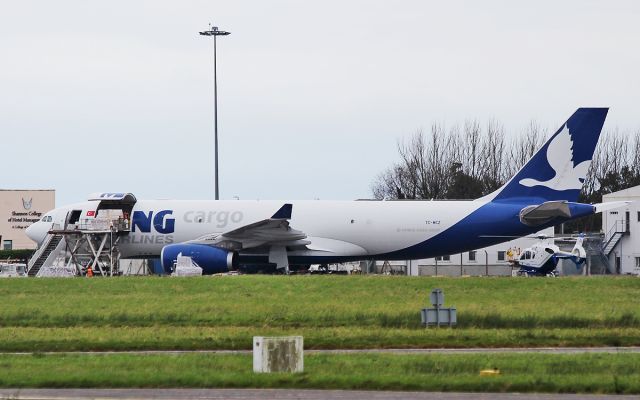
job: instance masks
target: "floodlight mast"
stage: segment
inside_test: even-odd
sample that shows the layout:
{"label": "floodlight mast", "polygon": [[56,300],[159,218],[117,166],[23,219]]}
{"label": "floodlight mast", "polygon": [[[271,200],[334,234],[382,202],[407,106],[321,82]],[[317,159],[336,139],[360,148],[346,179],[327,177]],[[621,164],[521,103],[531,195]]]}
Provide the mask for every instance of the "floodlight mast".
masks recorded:
{"label": "floodlight mast", "polygon": [[218,30],[218,27],[209,24],[209,30],[199,32],[200,35],[205,36],[213,36],[214,42],[214,117],[215,153],[214,157],[215,161],[215,200],[219,200],[219,185],[218,162],[218,133],[217,110],[217,77],[216,54],[217,50],[216,46],[217,40],[217,36],[225,36],[230,34],[230,32]]}

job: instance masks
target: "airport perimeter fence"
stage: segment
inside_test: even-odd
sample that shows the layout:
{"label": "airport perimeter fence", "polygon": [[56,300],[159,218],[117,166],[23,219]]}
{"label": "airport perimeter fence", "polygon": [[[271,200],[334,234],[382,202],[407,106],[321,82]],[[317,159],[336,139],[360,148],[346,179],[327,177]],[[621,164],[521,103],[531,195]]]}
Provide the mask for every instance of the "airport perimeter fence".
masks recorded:
{"label": "airport perimeter fence", "polygon": [[512,271],[513,269],[511,265],[432,265],[418,265],[418,274],[421,276],[512,276]]}
{"label": "airport perimeter fence", "polygon": [[[421,276],[511,276],[514,269],[510,264],[494,265],[479,264],[475,265],[457,265],[453,264],[435,265],[419,265],[413,264],[411,274],[417,274]],[[390,264],[376,264],[375,268],[370,273],[389,275],[408,275],[407,271],[408,269],[407,265],[399,264]]]}

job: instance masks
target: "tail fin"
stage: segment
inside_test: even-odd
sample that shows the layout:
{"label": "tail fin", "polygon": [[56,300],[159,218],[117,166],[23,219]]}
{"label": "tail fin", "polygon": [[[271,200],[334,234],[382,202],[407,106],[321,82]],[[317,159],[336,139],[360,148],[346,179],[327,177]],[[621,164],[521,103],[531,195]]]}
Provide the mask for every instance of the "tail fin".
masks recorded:
{"label": "tail fin", "polygon": [[583,185],[609,108],[579,108],[566,122],[524,166],[512,179],[490,196],[495,200],[501,200],[521,198],[535,198],[541,201],[563,200],[576,202]]}

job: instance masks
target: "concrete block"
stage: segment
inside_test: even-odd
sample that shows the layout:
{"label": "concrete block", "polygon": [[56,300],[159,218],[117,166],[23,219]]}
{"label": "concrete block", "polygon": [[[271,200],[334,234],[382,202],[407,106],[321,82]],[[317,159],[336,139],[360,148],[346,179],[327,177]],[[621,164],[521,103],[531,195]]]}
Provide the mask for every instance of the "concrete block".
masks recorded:
{"label": "concrete block", "polygon": [[261,337],[257,336],[253,338],[253,370],[257,373],[284,372],[303,372],[303,336],[274,337]]}

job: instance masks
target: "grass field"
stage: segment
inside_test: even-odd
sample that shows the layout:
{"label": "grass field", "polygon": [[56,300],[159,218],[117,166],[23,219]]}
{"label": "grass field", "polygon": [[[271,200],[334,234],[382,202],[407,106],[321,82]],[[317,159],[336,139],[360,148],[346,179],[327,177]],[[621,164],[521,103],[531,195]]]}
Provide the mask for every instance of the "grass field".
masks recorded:
{"label": "grass field", "polygon": [[[535,279],[517,278],[427,278],[364,276],[227,276],[195,278],[34,279],[0,279],[0,351],[124,350],[129,349],[251,349],[253,335],[304,335],[307,348],[473,347],[640,345],[640,279],[619,277]],[[420,326],[419,310],[426,305],[429,291],[436,286],[445,290],[445,304],[457,306],[459,326],[454,329],[425,329]]]}
{"label": "grass field", "polygon": [[[305,372],[298,374],[253,374],[251,355],[221,355],[199,354],[167,355],[47,355],[36,354],[21,356],[0,355],[0,387],[211,387],[228,388],[233,387],[404,390],[502,392],[512,391],[520,392],[621,393],[640,393],[640,354],[598,354],[564,355],[529,354],[419,355],[368,354],[346,355],[306,355],[305,360]],[[479,377],[479,370],[496,367],[502,372],[499,376]]]}

